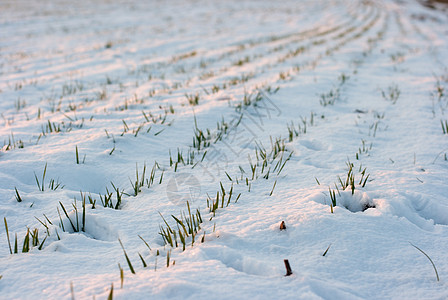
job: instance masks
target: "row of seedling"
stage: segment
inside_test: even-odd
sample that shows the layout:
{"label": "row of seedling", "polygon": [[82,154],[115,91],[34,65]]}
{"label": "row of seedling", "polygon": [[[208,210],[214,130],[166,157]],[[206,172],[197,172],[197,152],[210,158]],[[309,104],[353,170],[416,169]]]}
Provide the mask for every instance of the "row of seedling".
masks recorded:
{"label": "row of seedling", "polygon": [[48,236],[45,236],[40,242],[39,237],[39,230],[36,228],[32,229],[28,228],[23,241],[19,247],[19,243],[17,234],[16,232],[13,247],[11,243],[8,226],[7,221],[5,216],[4,222],[6,233],[10,254],[17,254],[21,251],[23,253],[27,253],[33,248],[37,247],[38,250],[42,250],[44,244]]}
{"label": "row of seedling", "polygon": [[9,151],[13,149],[19,148],[24,148],[24,144],[22,140],[21,139],[17,140],[14,138],[14,134],[12,132],[11,134],[8,138],[8,141],[4,141],[4,145],[3,146],[0,150],[5,151]]}
{"label": "row of seedling", "polygon": [[[47,169],[47,163],[46,163],[42,174],[42,178],[39,182],[39,180],[35,172],[34,174],[36,183],[38,187],[39,191],[45,192],[45,180]],[[63,186],[59,179],[50,179],[50,181],[48,185],[48,188],[51,190],[55,190],[64,188],[64,184]],[[16,189],[17,198],[20,198]]]}
{"label": "row of seedling", "polygon": [[195,129],[194,127],[193,148],[195,148],[199,151],[204,149],[210,147],[211,143],[216,143],[224,138],[228,133],[231,129],[239,125],[241,118],[239,120],[235,125],[230,124],[225,121],[223,117],[220,122],[217,122],[217,129],[213,132],[209,129],[202,130],[198,128],[196,117],[194,119]]}
{"label": "row of seedling", "polygon": [[[337,196],[341,196],[341,191],[349,190],[353,196],[356,189],[364,188],[369,180],[370,174],[366,173],[366,168],[362,168],[362,163],[359,167],[357,175],[355,173],[354,168],[354,164],[349,161],[346,162],[347,166],[347,173],[345,177],[338,176],[338,182],[334,182],[334,190],[330,186],[328,189],[331,202],[331,209],[333,213],[333,207],[337,206]],[[356,178],[358,174],[361,178]],[[316,179],[317,183],[320,185],[319,181]]]}
{"label": "row of seedling", "polygon": [[215,216],[216,210],[219,208],[223,208],[229,206],[229,205],[233,199],[236,204],[241,196],[241,192],[236,197],[232,198],[234,188],[232,182],[230,189],[226,193],[226,191],[221,181],[220,184],[221,190],[218,190],[216,194],[216,198],[212,199],[209,195],[207,198],[207,208],[209,208],[209,212],[213,214],[213,216]]}
{"label": "row of seedling", "polygon": [[[256,143],[255,154],[255,158],[254,162],[249,154],[248,159],[250,171],[246,172],[242,166],[239,165],[240,175],[233,178],[227,173],[226,174],[229,180],[238,184],[244,183],[248,188],[249,193],[250,191],[252,182],[260,178],[268,180],[271,175],[279,176],[288,161],[291,159],[293,152],[289,152],[285,146],[285,140],[281,138],[276,138],[274,142],[271,138],[271,148],[269,151],[265,149],[261,143]],[[223,190],[220,196],[221,202],[223,202],[224,192]],[[275,187],[275,183],[270,194],[271,195]],[[216,208],[216,201],[213,202]],[[289,155],[285,155],[288,151]]]}
{"label": "row of seedling", "polygon": [[[63,232],[67,232],[71,233],[75,232],[77,233],[86,231],[86,199],[84,198],[81,204],[81,208],[79,208],[75,197],[73,204],[71,204],[73,208],[71,211],[68,211],[66,207],[59,200],[60,210],[57,206],[57,210],[59,218],[59,222],[58,226],[62,229]],[[48,236],[50,236],[50,225],[53,225],[53,222],[44,214],[45,219],[42,221],[36,217],[36,218],[45,228]],[[60,240],[60,236],[55,228],[55,232],[58,240]],[[64,222],[65,217],[68,222],[68,228],[66,222]],[[71,218],[70,213],[73,212],[73,216]]]}
{"label": "row of seedling", "polygon": [[320,96],[319,103],[324,107],[328,105],[334,105],[335,102],[340,100],[341,98],[341,89],[350,77],[344,73],[341,73],[338,77],[338,82],[337,86],[332,88],[331,90],[326,93],[320,94]]}
{"label": "row of seedling", "polygon": [[140,176],[138,170],[138,166],[136,163],[136,177],[135,181],[130,180],[133,189],[134,195],[135,196],[136,196],[141,192],[141,188],[145,186],[149,189],[154,183],[158,181],[159,184],[161,184],[163,180],[163,176],[164,174],[163,170],[158,180],[156,180],[156,171],[161,169],[160,165],[155,161],[153,166],[149,174],[149,178],[146,178],[146,163],[145,163],[141,174]]}
{"label": "row of seedling", "polygon": [[[51,123],[46,125],[46,129],[43,129],[44,134],[46,132],[52,133],[50,132],[56,132],[60,131],[59,125],[53,123],[52,125]],[[251,77],[250,73],[249,75],[244,75],[240,78],[238,78],[230,80],[229,85],[233,85],[239,82],[244,83],[242,82],[247,82],[247,80]],[[248,105],[249,104],[253,101],[257,101],[261,98],[259,94],[257,94],[254,100],[251,99],[251,95],[246,94],[243,101],[244,105]],[[190,104],[197,104],[198,102],[198,95],[190,95],[189,100]],[[133,134],[136,136],[142,128],[142,126],[139,126],[138,129],[133,131]],[[125,123],[124,125],[124,129],[123,133],[127,132],[128,129]],[[172,113],[173,109],[171,105],[170,110]],[[137,96],[135,96],[137,103]],[[163,120],[167,117],[165,115],[165,118],[161,120]],[[72,84],[69,85],[72,86]]]}
{"label": "row of seedling", "polygon": [[115,186],[113,182],[111,182],[112,187],[113,191],[110,191],[106,186],[106,191],[104,194],[98,193],[99,200],[91,195],[90,192],[87,196],[87,193],[80,192],[81,200],[83,203],[88,201],[89,204],[92,205],[92,209],[96,208],[97,203],[101,204],[105,208],[120,209],[123,199],[124,191]]}
{"label": "row of seedling", "polygon": [[188,102],[191,106],[195,106],[199,104],[200,96],[200,94],[199,93],[191,94],[187,94],[186,92],[185,96],[188,101]]}
{"label": "row of seedling", "polygon": [[401,92],[397,84],[392,84],[385,90],[381,90],[381,94],[383,98],[387,101],[393,102],[391,103],[395,105],[400,96]]}
{"label": "row of seedling", "polygon": [[[59,203],[64,214],[70,224],[70,228],[66,229],[64,225],[64,222],[61,216],[61,211],[60,213],[59,207],[57,208],[59,217],[59,222],[60,220],[59,227],[65,232],[85,232],[86,210],[86,205],[85,198],[82,202],[82,211],[80,212],[79,213],[76,198],[73,204],[72,202],[73,212],[74,210],[74,216],[75,220],[72,220],[62,202],[59,202]],[[81,217],[81,222],[80,220]]]}
{"label": "row of seedling", "polygon": [[[196,218],[192,218],[188,203],[189,218],[185,213],[179,218],[172,216],[176,222],[177,230],[173,229],[163,217],[166,227],[160,227],[160,234],[163,238],[166,244],[175,247],[182,245],[184,250],[187,243],[185,238],[192,234],[192,228],[201,223],[202,219],[198,210]],[[274,141],[271,140],[271,151],[269,152],[260,145],[256,150],[257,162],[262,173],[267,170],[263,177],[267,179],[269,178],[270,167],[267,166],[277,159],[278,160],[272,170],[280,174],[286,163],[291,157],[292,153],[285,159],[284,153],[286,152],[285,144],[285,140],[279,138]],[[217,191],[217,196],[214,200],[209,197],[207,200],[210,212],[214,214],[218,208],[228,206],[233,198],[233,182],[229,191],[224,190],[221,182],[221,191]],[[195,137],[193,143],[193,147],[199,150],[209,147],[213,136],[210,130],[203,131],[199,129],[195,122]],[[187,155],[187,160],[178,148],[177,158],[173,158],[170,152],[170,166],[180,163],[184,164],[191,164],[194,159],[191,155]],[[218,123],[217,129],[218,133],[216,136],[215,142],[221,139],[227,132],[229,127],[224,121],[220,124]],[[242,103],[245,106],[251,105],[253,102],[252,98],[254,94],[250,95],[246,93]],[[255,172],[257,167],[251,164],[252,176],[256,180]],[[261,94],[257,92],[255,103],[261,99]],[[303,129],[299,128],[300,132],[306,133],[306,121]],[[235,203],[240,198],[241,194],[235,197]],[[194,237],[191,237],[192,245],[194,242]],[[246,178],[246,185],[248,182],[248,178]],[[227,175],[231,181],[233,179]],[[188,221],[193,219],[197,221]],[[192,227],[188,225],[193,223]],[[190,229],[186,230],[187,226]]]}
{"label": "row of seedling", "polygon": [[[243,76],[239,79],[238,80],[242,82],[246,82],[247,81],[249,76],[245,75],[247,76]],[[68,85],[66,86],[75,87],[78,85],[76,84],[69,83],[71,84]],[[245,101],[246,103],[249,102],[247,98]],[[197,102],[194,98],[193,101],[193,102]],[[138,134],[138,130],[137,132],[134,133],[137,134]],[[231,82],[234,82],[232,80],[231,80]],[[234,83],[232,83],[230,83],[232,84]],[[67,94],[66,92],[65,94]],[[68,94],[70,94],[69,92]]]}
{"label": "row of seedling", "polygon": [[[63,113],[70,121],[68,124],[63,121],[59,123],[52,122],[49,120],[45,123],[41,125],[41,132],[38,137],[36,143],[37,144],[40,140],[41,138],[53,133],[70,132],[75,128],[81,129],[84,125],[86,119],[82,118],[79,123],[78,120],[76,116],[73,118]],[[89,120],[91,121],[93,120],[93,116],[91,116]]]}
{"label": "row of seedling", "polygon": [[[346,162],[348,170],[347,174],[344,180],[339,176],[338,175],[338,180],[343,191],[344,190],[348,189],[349,187],[353,196],[355,189],[356,186],[355,183],[357,182],[355,179],[355,174],[353,170],[354,166],[354,164],[349,161],[347,162]],[[362,169],[362,164],[361,164],[358,171],[361,175],[361,177],[357,185],[363,188],[364,188],[370,175],[371,174],[366,174],[366,168]]]}
{"label": "row of seedling", "polygon": [[357,160],[359,160],[361,155],[364,154],[368,154],[368,152],[372,149],[373,143],[369,143],[371,144],[369,146],[363,138],[361,141],[363,146],[359,147],[358,152],[356,152],[355,156]]}
{"label": "row of seedling", "polygon": [[328,106],[329,105],[334,105],[335,102],[340,100],[341,95],[340,94],[340,87],[334,87],[336,88],[332,88],[329,92],[320,94],[320,104],[324,107]]}
{"label": "row of seedling", "polygon": [[[142,109],[142,114],[145,120],[136,127],[131,130],[130,126],[127,123],[123,118],[122,120],[123,126],[123,130],[120,136],[124,136],[124,134],[129,132],[136,137],[144,128],[149,122],[154,125],[157,124],[163,125],[166,123],[167,126],[171,126],[173,120],[167,124],[167,118],[169,114],[174,114],[174,108],[171,104],[168,108],[166,107],[164,108],[160,107],[164,112],[157,115],[150,112],[146,112]],[[152,128],[152,125],[145,129],[146,133],[150,132]],[[153,134],[156,136],[165,130],[163,129]],[[106,132],[109,138],[109,135],[106,130]]]}
{"label": "row of seedling", "polygon": [[[230,51],[228,52],[230,53],[224,54],[221,56],[221,59],[231,54],[234,54],[245,49],[245,45],[239,45],[242,46],[237,48],[239,49]],[[235,63],[233,64],[240,66],[250,61],[250,59],[251,58],[247,57],[243,59],[241,59]],[[216,59],[209,59],[206,61],[201,61],[200,66],[201,68],[205,68],[209,63],[216,61]],[[187,72],[185,71],[187,70],[183,69],[182,68],[181,73]],[[172,61],[177,61],[177,59],[176,59]],[[250,46],[255,46],[255,44]],[[226,68],[223,69],[226,70]]]}
{"label": "row of seedling", "polygon": [[299,122],[297,126],[295,126],[293,121],[292,120],[290,124],[287,124],[288,134],[288,141],[291,142],[296,138],[302,135],[307,133],[307,124],[311,125],[309,126],[314,126],[314,119],[315,113],[311,112],[310,116],[310,120],[308,123],[307,118],[305,118],[301,117],[301,121]]}
{"label": "row of seedling", "polygon": [[198,151],[202,150],[200,149],[208,148],[211,144],[210,139],[211,141],[211,133],[210,129],[206,129],[205,134],[204,131],[203,131],[196,127],[194,131],[193,144],[193,148],[197,148]]}
{"label": "row of seedling", "polygon": [[158,124],[160,121],[160,124],[164,124],[166,121],[168,115],[170,114],[174,114],[175,112],[174,108],[171,104],[169,107],[170,108],[163,108],[163,113],[156,115],[150,112],[145,113],[142,109],[142,113],[144,117],[146,122],[150,123],[151,122],[155,124]]}
{"label": "row of seedling", "polygon": [[[184,155],[183,151],[178,148],[177,149],[177,155],[174,155],[174,157],[172,157],[171,150],[169,150],[170,160],[169,164],[171,168],[174,165],[181,164],[185,166],[186,165],[193,165],[194,163],[195,155],[195,151],[193,151],[190,147],[188,150],[186,154]],[[203,157],[204,155],[205,157],[206,151],[205,150]],[[176,169],[177,171],[177,166]]]}
{"label": "row of seedling", "polygon": [[[126,98],[123,105],[122,105],[115,107],[115,110],[118,111],[123,111],[127,110],[133,106],[140,105],[144,104],[145,100],[143,98],[139,98],[136,93],[135,95],[134,93],[134,98],[129,100],[129,99]],[[104,99],[106,97],[105,95]],[[104,92],[105,94],[105,89]]]}
{"label": "row of seedling", "polygon": [[257,103],[263,99],[263,96],[261,91],[253,91],[250,93],[249,94],[246,90],[244,91],[243,100],[235,106],[236,111],[240,113],[243,108],[246,108],[252,105],[257,107]]}
{"label": "row of seedling", "polygon": [[62,97],[69,95],[72,95],[84,90],[84,86],[83,82],[76,80],[75,81],[71,81],[68,83],[64,83],[62,87]]}
{"label": "row of seedling", "polygon": [[[54,224],[48,219],[48,217],[44,215],[45,219],[44,221],[39,220],[41,219],[36,218],[46,229],[46,234],[43,238],[39,238],[39,232],[38,228],[30,229],[28,227],[21,247],[19,249],[19,244],[17,234],[15,234],[14,247],[11,246],[11,244],[8,225],[5,217],[4,221],[6,233],[10,254],[17,254],[21,250],[22,253],[28,253],[32,248],[36,248],[41,251],[45,242],[50,235],[50,228],[49,226]],[[68,212],[64,205],[60,202],[59,202],[61,209],[57,208],[60,222],[59,223],[59,227],[65,232],[85,232],[86,208],[85,199],[82,203],[82,212],[79,212],[77,207],[76,198],[74,203],[72,203],[74,214],[74,220],[70,217]],[[65,228],[61,210],[69,222],[70,224],[70,228]],[[58,240],[60,240],[59,235],[55,229]]]}
{"label": "row of seedling", "polygon": [[[193,246],[201,229],[201,225],[203,222],[201,214],[198,208],[193,214],[190,207],[188,200],[187,202],[187,213],[181,212],[179,217],[172,215],[171,216],[175,223],[175,227],[170,225],[165,218],[161,215],[164,222],[165,226],[160,226],[160,230],[159,233],[163,240],[165,245],[169,245],[173,248],[182,247],[183,252],[186,248],[186,244],[190,244]],[[205,230],[200,240],[203,243],[205,239]]]}
{"label": "row of seedling", "polygon": [[[106,186],[106,191],[104,195],[99,194],[100,201],[103,207],[108,208],[116,209],[120,209],[124,192],[117,187],[111,182],[112,188],[113,188],[113,192],[109,192],[108,188]],[[89,195],[88,198],[91,205],[92,203],[93,209],[95,206],[96,200],[94,199]],[[114,204],[112,197],[115,196],[115,202]]]}
{"label": "row of seedling", "polygon": [[[64,114],[70,121],[68,124],[63,121],[60,123],[51,122],[50,120],[47,120],[47,122],[41,126],[41,134],[42,136],[46,136],[48,134],[64,132],[69,132],[75,127],[81,129],[84,125],[85,120],[86,119],[82,118],[80,123],[78,124],[73,123],[77,121],[78,121],[76,117],[74,119]],[[91,120],[94,118],[92,117],[89,119]]]}
{"label": "row of seedling", "polygon": [[[39,180],[36,174],[37,173],[34,173],[37,186],[38,186],[39,191],[45,191],[45,180],[47,167],[46,163],[43,173],[42,178],[39,182]],[[58,189],[63,189],[64,187],[61,182],[57,179],[50,179],[48,186],[49,189],[54,191]],[[23,200],[19,192],[15,186],[15,199],[19,202],[23,202]]]}
{"label": "row of seedling", "polygon": [[[132,274],[136,274],[135,268],[134,267],[125,249],[123,244],[120,239],[118,240],[123,251],[127,265],[128,265],[129,269]],[[167,250],[169,251],[166,251],[166,267],[168,267],[175,264],[175,260],[171,260],[171,250]],[[124,277],[124,271],[119,262],[118,265],[120,274],[121,288],[123,287]],[[141,261],[143,268],[147,268],[150,266],[149,265],[142,255],[139,252],[138,255]],[[155,254],[154,272],[155,271],[157,270],[157,259],[160,255],[160,251],[158,249]],[[139,236],[151,252],[151,248],[147,242],[139,235]]]}
{"label": "row of seedling", "polygon": [[379,125],[382,123],[381,120],[377,120],[373,122],[369,127],[369,136],[376,137],[376,134],[379,128]]}

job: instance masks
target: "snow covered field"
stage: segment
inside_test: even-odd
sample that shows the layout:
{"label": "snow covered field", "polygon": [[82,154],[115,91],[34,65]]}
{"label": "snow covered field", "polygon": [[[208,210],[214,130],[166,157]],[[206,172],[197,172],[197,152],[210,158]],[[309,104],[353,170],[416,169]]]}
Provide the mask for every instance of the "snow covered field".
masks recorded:
{"label": "snow covered field", "polygon": [[[437,10],[415,1],[324,0],[316,1],[191,1],[4,1],[0,2],[0,213],[0,299],[105,299],[112,295],[118,299],[448,299],[448,13],[443,4]],[[287,277],[283,259],[289,260],[293,274]],[[280,230],[282,220],[287,229]]]}

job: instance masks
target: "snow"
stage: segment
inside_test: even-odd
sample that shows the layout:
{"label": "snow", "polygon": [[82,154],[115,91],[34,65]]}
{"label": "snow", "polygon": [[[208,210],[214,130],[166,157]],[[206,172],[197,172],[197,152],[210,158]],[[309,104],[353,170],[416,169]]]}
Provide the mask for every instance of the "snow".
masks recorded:
{"label": "snow", "polygon": [[[446,5],[435,3],[436,10],[418,1],[251,1],[103,1],[86,2],[46,1],[4,1],[0,2],[0,182],[0,215],[3,225],[0,232],[0,299],[107,299],[113,286],[114,299],[249,299],[448,299],[447,271],[448,223],[447,173],[448,137],[445,126],[448,103],[448,17]],[[189,232],[184,252],[179,235],[183,230],[173,217],[199,223],[198,210],[202,219],[193,243]],[[22,254],[23,242],[28,230],[38,229],[39,242],[27,252]],[[169,246],[159,232],[168,230],[165,221],[176,231],[178,248]],[[287,277],[283,259],[288,259],[294,273]],[[435,264],[440,280],[430,262],[414,245],[425,252]],[[19,253],[10,254],[9,238],[13,253],[16,233]],[[131,273],[120,240],[136,274]],[[218,195],[219,204],[213,213],[211,208]],[[110,194],[111,205],[102,205]],[[283,220],[287,230],[279,230]]]}

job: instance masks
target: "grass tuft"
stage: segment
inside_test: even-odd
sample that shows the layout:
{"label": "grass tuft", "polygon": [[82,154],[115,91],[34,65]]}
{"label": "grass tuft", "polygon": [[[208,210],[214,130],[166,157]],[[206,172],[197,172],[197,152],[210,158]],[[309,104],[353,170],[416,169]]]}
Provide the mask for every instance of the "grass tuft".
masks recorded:
{"label": "grass tuft", "polygon": [[19,203],[23,201],[16,187],[15,188],[15,194],[16,192],[15,197],[17,201],[18,203],[19,201]]}
{"label": "grass tuft", "polygon": [[132,274],[136,274],[131,262],[128,256],[122,243],[120,239],[118,239],[119,242],[123,250],[124,254],[125,257],[130,270]]}
{"label": "grass tuft", "polygon": [[47,167],[47,163],[46,162],[44,169],[42,177],[42,181],[40,183],[37,177],[36,173],[34,173],[36,182],[39,190],[43,192],[45,188],[45,185],[44,185]]}

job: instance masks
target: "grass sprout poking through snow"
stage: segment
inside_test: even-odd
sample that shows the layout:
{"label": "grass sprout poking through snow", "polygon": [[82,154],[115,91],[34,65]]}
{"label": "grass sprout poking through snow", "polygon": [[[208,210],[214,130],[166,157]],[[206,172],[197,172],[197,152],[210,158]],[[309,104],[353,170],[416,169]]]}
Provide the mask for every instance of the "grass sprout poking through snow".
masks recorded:
{"label": "grass sprout poking through snow", "polygon": [[[42,242],[39,241],[39,230],[36,228],[30,230],[30,228],[27,228],[27,231],[23,241],[21,253],[26,253],[30,251],[33,247],[38,247],[38,250],[42,250],[44,244],[48,235],[42,240]],[[19,246],[17,234],[15,234],[14,246],[14,250],[11,245],[9,231],[6,218],[5,216],[4,220],[5,228],[10,254],[18,254],[19,252]]]}
{"label": "grass sprout poking through snow", "polygon": [[[86,212],[85,198],[84,197],[82,204],[81,226],[80,228],[80,224],[78,208],[76,202],[72,203],[75,218],[73,221],[63,204],[60,201],[59,203],[64,214],[68,220],[70,224],[73,231],[74,232],[85,232],[85,228]],[[60,220],[60,226],[64,232],[69,230],[65,228],[63,220],[60,213],[59,209],[58,207],[58,212]]]}
{"label": "grass sprout poking through snow", "polygon": [[331,90],[326,93],[324,93],[320,94],[320,102],[321,106],[325,107],[329,105],[334,105],[335,102],[341,99],[341,97],[340,93],[341,89],[344,85],[349,79],[350,77],[344,73],[342,73],[338,78],[338,82],[337,87],[332,88]]}
{"label": "grass sprout poking through snow", "polygon": [[[338,175],[338,179],[342,189],[343,190],[350,188],[352,195],[354,194],[356,185],[355,180],[355,175],[353,170],[354,166],[353,164],[348,161],[347,163],[348,169],[347,175],[344,181]],[[360,187],[364,188],[370,175],[371,174],[366,174],[366,168],[365,168],[361,171],[360,169],[361,178],[358,184]]]}
{"label": "grass sprout poking through snow", "polygon": [[290,124],[287,124],[288,134],[288,142],[291,142],[296,138],[307,133],[307,125],[312,126],[314,125],[314,121],[315,113],[311,112],[310,116],[310,120],[308,122],[306,117],[301,117],[301,120],[297,126],[297,128],[292,120]]}
{"label": "grass sprout poking through snow", "polygon": [[192,95],[194,94],[185,94],[185,98],[186,97],[188,101],[191,106],[195,106],[199,104],[199,101],[200,97],[199,93],[195,93],[197,94]]}
{"label": "grass sprout poking through snow", "polygon": [[39,190],[43,192],[45,188],[44,184],[45,180],[46,172],[47,168],[47,164],[46,162],[44,169],[42,177],[42,181],[40,183],[37,177],[36,173],[34,173],[36,182]]}
{"label": "grass sprout poking through snow", "polygon": [[[218,190],[216,194],[216,198],[212,199],[208,196],[207,202],[207,206],[211,214],[212,212],[214,217],[215,216],[216,210],[219,208],[223,208],[229,206],[230,203],[233,195],[233,182],[228,192],[226,194],[226,191],[222,184],[222,182],[220,182],[220,184],[221,190]],[[237,202],[241,195],[241,193],[239,193],[235,200],[235,204]],[[228,195],[227,199],[226,195]]]}
{"label": "grass sprout poking through snow", "polygon": [[[103,195],[99,194],[100,201],[103,207],[108,208],[116,209],[120,209],[120,208],[122,201],[122,197],[124,192],[117,187],[111,182],[112,187],[114,191],[115,192],[109,192],[108,188],[106,188],[106,193]],[[96,200],[90,195],[89,194],[88,199],[91,205],[92,203],[92,209],[94,209],[95,208]],[[115,194],[116,199],[115,204],[113,202],[111,197]],[[85,203],[85,197],[86,196],[81,193],[81,197]]]}
{"label": "grass sprout poking through snow", "polygon": [[80,163],[84,164],[85,162],[86,155],[85,154],[82,161],[80,161],[79,156],[78,146],[76,146],[75,149],[75,158],[76,164],[80,164]]}
{"label": "grass sprout poking through snow", "polygon": [[6,233],[7,238],[10,251],[10,254],[12,254],[12,250],[10,242],[9,233],[8,227],[6,219],[6,217],[4,217],[4,221]]}
{"label": "grass sprout poking through snow", "polygon": [[448,105],[447,100],[446,102],[447,97],[446,92],[446,87],[442,84],[444,81],[443,76],[440,78],[436,78],[436,83],[434,87],[434,89],[431,93],[432,103],[432,110],[434,117],[436,113],[435,105],[438,104],[440,109],[442,113],[443,114],[446,109]]}
{"label": "grass sprout poking through snow", "polygon": [[[211,143],[216,143],[222,140],[227,134],[231,129],[230,124],[225,121],[223,117],[220,122],[217,122],[217,128],[214,132],[208,128],[204,130],[199,129],[196,118],[195,116],[194,121],[195,128],[194,126],[193,148],[195,148],[199,151],[206,148],[210,147]],[[177,163],[182,161],[183,165],[188,164],[193,164],[194,152],[192,155],[189,151],[189,156],[193,155],[193,157],[190,157],[189,162],[186,163],[183,159],[182,154],[179,158],[179,149],[178,152],[178,158]],[[238,126],[242,118],[242,114],[237,123],[232,126],[233,129]],[[170,167],[172,164],[171,153],[170,155]]]}
{"label": "grass sprout poking through snow", "polygon": [[323,256],[325,257],[329,250],[331,246],[331,243],[326,249],[322,255]]}
{"label": "grass sprout poking through snow", "polygon": [[[361,164],[358,170],[358,174],[355,173],[355,169],[354,164],[349,161],[345,164],[347,164],[347,173],[345,177],[338,176],[338,182],[334,183],[334,189],[329,185],[328,189],[330,200],[331,211],[333,214],[333,209],[337,204],[337,198],[342,196],[347,197],[347,194],[351,196],[352,199],[355,195],[355,191],[358,189],[364,188],[369,180],[370,174],[367,173],[367,168],[362,168]],[[368,201],[360,199],[364,202],[359,204],[362,206],[360,210],[363,211],[369,208],[373,208],[375,206]],[[352,211],[357,211],[360,209],[353,208],[352,205],[346,203],[346,207]],[[359,179],[355,178],[360,175]]]}
{"label": "grass sprout poking through snow", "polygon": [[130,260],[120,239],[119,238],[119,242],[123,251],[124,255],[130,270],[132,274],[136,274],[136,273]]}
{"label": "grass sprout poking through snow", "polygon": [[60,181],[59,183],[59,179],[55,180],[56,179],[51,179],[48,186],[50,189],[54,191],[58,189],[58,188],[63,189],[64,187]]}
{"label": "grass sprout poking through snow", "polygon": [[16,192],[15,197],[17,201],[17,202],[21,202],[23,201],[16,187],[15,188],[15,194]]}
{"label": "grass sprout poking through snow", "polygon": [[11,135],[8,138],[8,142],[4,141],[4,144],[2,148],[0,148],[0,151],[7,151],[18,148],[24,148],[24,144],[22,140],[21,139],[16,141],[14,137],[14,135],[11,131]]}
{"label": "grass sprout poking through snow", "polygon": [[391,102],[394,104],[396,103],[401,93],[400,89],[399,88],[396,84],[392,84],[392,85],[388,87],[386,91],[382,90],[381,91],[382,97],[386,100]]}
{"label": "grass sprout poking through snow", "polygon": [[261,94],[264,92],[260,91],[254,91],[250,93],[248,93],[245,89],[243,99],[239,104],[237,104],[235,108],[237,112],[242,112],[240,111],[244,108],[246,108],[252,105],[257,107],[257,103],[263,99],[263,95],[266,99],[266,96]]}
{"label": "grass sprout poking through snow", "polygon": [[112,282],[109,294],[107,300],[113,300],[113,284]]}
{"label": "grass sprout poking through snow", "polygon": [[340,92],[339,88],[334,88],[328,92],[320,95],[320,104],[324,107],[328,106],[329,105],[334,105],[335,102],[340,99]]}
{"label": "grass sprout poking through snow", "polygon": [[448,121],[446,120],[444,121],[442,120],[440,121],[441,123],[443,134],[448,134]]}
{"label": "grass sprout poking through snow", "polygon": [[[134,184],[130,179],[134,193],[134,196],[137,196],[141,191],[141,186],[142,188],[145,184],[146,165],[146,163],[145,162],[142,172],[142,174],[139,179],[138,165],[136,163],[136,179]],[[153,167],[153,170],[152,175],[155,170]],[[152,179],[153,181],[153,177],[151,177]],[[148,186],[149,188],[149,185]]]}
{"label": "grass sprout poking through snow", "polygon": [[163,239],[165,245],[169,245],[173,248],[178,247],[182,245],[183,252],[185,251],[186,245],[191,242],[191,246],[193,246],[197,236],[201,229],[200,223],[201,225],[203,222],[199,209],[195,209],[197,211],[192,213],[188,200],[187,205],[188,214],[182,211],[179,217],[171,215],[175,222],[176,222],[175,227],[177,228],[171,227],[164,217],[160,214],[166,226],[167,227],[160,226],[160,230],[159,233]]}
{"label": "grass sprout poking through snow", "polygon": [[373,143],[370,143],[370,145],[367,145],[365,140],[362,139],[362,147],[359,147],[357,154],[356,152],[355,155],[356,159],[359,160],[362,153],[363,154],[368,154],[368,152],[372,149]]}

